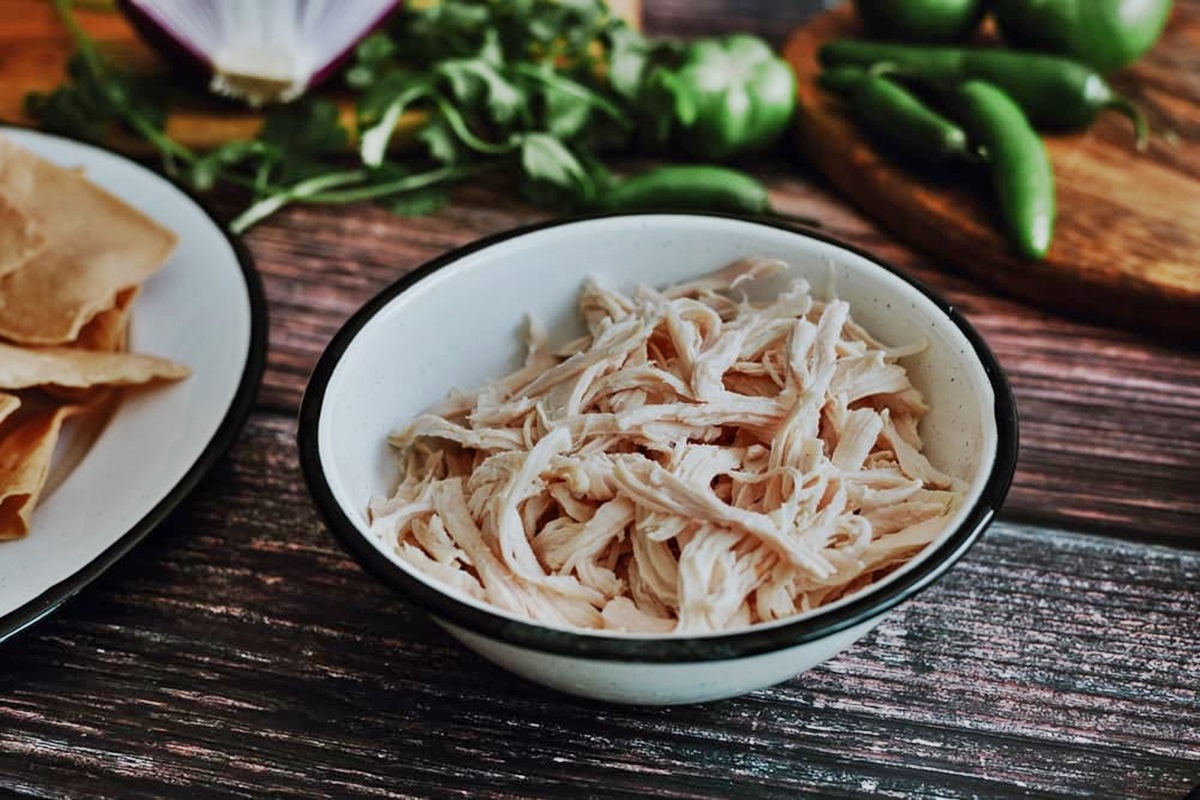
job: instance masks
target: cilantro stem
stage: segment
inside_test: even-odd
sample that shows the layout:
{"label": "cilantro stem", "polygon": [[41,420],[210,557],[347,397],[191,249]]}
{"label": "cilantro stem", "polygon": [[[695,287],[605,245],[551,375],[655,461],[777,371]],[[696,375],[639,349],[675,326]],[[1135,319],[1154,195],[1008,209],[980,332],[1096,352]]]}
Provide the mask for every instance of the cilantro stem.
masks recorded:
{"label": "cilantro stem", "polygon": [[368,200],[428,187],[440,183],[479,174],[501,165],[493,162],[459,166],[449,166],[397,179],[392,181],[339,191],[324,192],[301,198],[302,202],[341,204]]}
{"label": "cilantro stem", "polygon": [[519,145],[520,137],[512,137],[501,143],[488,142],[476,136],[470,129],[462,115],[455,107],[439,95],[434,95],[435,102],[444,117],[454,132],[465,144],[478,152],[490,155],[500,155],[508,153],[515,149]]}
{"label": "cilantro stem", "polygon": [[78,23],[71,9],[72,0],[53,0],[54,10],[71,37],[77,50],[93,75],[99,77],[104,73],[103,63],[91,39]]}
{"label": "cilantro stem", "polygon": [[429,92],[429,85],[422,83],[399,94],[391,102],[377,123],[362,133],[360,144],[360,157],[367,166],[378,167],[384,161],[388,144],[392,138],[397,124],[406,109],[414,102]]}
{"label": "cilantro stem", "polygon": [[564,77],[542,66],[520,63],[516,63],[511,66],[516,72],[584,100],[591,106],[600,110],[616,121],[628,127],[632,124],[627,115],[608,99],[573,80]]}
{"label": "cilantro stem", "polygon": [[444,167],[382,183],[370,184],[338,191],[327,191],[342,186],[369,180],[369,172],[358,170],[331,173],[304,180],[288,188],[276,187],[270,189],[273,193],[250,206],[230,223],[230,229],[239,235],[291,202],[330,204],[345,204],[375,199],[425,188],[441,183],[477,175],[502,165],[496,162],[465,165]]}
{"label": "cilantro stem", "polygon": [[235,233],[240,234],[289,203],[316,195],[324,190],[365,180],[368,176],[368,172],[361,170],[327,173],[326,174],[300,181],[290,187],[272,190],[274,193],[252,204],[230,223],[230,229]]}
{"label": "cilantro stem", "polygon": [[71,37],[76,49],[94,80],[104,93],[105,97],[124,122],[148,141],[163,155],[168,171],[173,173],[175,169],[174,159],[178,158],[188,163],[195,162],[196,156],[190,149],[169,138],[144,116],[131,107],[121,89],[107,79],[105,65],[92,39],[79,24],[72,11],[72,0],[53,0],[54,10]]}
{"label": "cilantro stem", "polygon": [[162,153],[168,172],[175,173],[176,169],[173,159],[178,159],[190,164],[196,161],[197,157],[193,151],[167,136],[142,116],[130,111],[123,111],[122,116],[126,122]]}

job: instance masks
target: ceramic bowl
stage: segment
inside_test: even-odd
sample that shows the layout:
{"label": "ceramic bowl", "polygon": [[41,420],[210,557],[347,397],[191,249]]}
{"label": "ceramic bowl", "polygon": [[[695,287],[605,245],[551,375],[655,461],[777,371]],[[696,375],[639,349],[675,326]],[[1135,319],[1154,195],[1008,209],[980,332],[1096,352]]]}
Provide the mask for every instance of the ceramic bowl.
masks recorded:
{"label": "ceramic bowl", "polygon": [[[452,252],[403,277],[364,306],[335,336],[313,373],[301,410],[298,437],[301,462],[312,496],[334,534],[368,570],[420,607],[460,642],[505,669],[555,689],[600,700],[644,704],[696,702],[735,695],[781,682],[837,654],[878,625],[887,611],[931,584],[951,567],[985,529],[1007,493],[1016,460],[1017,422],[1011,390],[993,355],[970,325],[941,298],[874,257],[822,236],[755,220],[692,214],[627,214],[550,223],[500,234]],[[808,278],[817,296],[847,299],[857,320],[887,343],[929,342],[925,351],[902,361],[932,407],[920,431],[931,463],[967,482],[967,497],[940,537],[904,566],[863,591],[807,614],[738,631],[707,635],[640,635],[570,630],[528,621],[461,594],[415,571],[369,530],[366,512],[371,497],[392,492],[397,472],[385,438],[455,388],[470,390],[517,367],[523,357],[521,332],[526,313],[541,318],[556,341],[582,331],[574,310],[578,293],[588,275],[613,288],[668,284],[700,276],[747,255],[778,258],[792,265],[791,275],[755,288],[752,294],[776,292],[794,274]]]}

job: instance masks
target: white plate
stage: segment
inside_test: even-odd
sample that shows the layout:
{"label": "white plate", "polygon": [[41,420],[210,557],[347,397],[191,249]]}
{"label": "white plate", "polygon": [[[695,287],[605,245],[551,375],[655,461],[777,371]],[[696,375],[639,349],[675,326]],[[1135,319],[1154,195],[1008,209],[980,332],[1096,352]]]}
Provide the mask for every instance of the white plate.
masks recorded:
{"label": "white plate", "polygon": [[188,195],[151,171],[121,157],[95,147],[28,130],[0,129],[14,142],[59,165],[84,168],[89,179],[177,233],[180,244],[162,270],[143,284],[130,319],[130,350],[168,357],[191,367],[191,377],[177,383],[122,393],[110,415],[97,415],[72,429],[60,444],[46,492],[32,516],[30,534],[22,540],[0,543],[0,641],[42,619],[94,579],[152,530],[181,501],[232,442],[247,417],[262,373],[266,346],[266,315],[260,282],[247,252]]}

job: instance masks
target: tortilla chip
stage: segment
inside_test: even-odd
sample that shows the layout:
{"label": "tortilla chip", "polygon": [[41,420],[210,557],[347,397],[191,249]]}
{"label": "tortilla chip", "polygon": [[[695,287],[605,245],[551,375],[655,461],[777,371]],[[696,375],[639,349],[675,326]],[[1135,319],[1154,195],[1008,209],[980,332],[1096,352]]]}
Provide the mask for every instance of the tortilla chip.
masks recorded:
{"label": "tortilla chip", "polygon": [[[71,348],[109,353],[125,351],[130,311],[140,287],[132,287],[118,293],[114,307],[96,315],[82,328],[78,337],[70,344]],[[79,388],[69,388],[61,386],[44,386],[45,392],[56,400],[66,403],[84,404],[96,402],[98,391],[95,387]]]}
{"label": "tortilla chip", "polygon": [[0,343],[0,390],[8,390],[47,386],[86,388],[94,386],[120,386],[146,383],[158,379],[180,379],[190,375],[190,370],[186,366],[155,356],[127,353],[108,353],[69,348],[24,348]]}
{"label": "tortilla chip", "polygon": [[119,352],[125,349],[129,317],[133,302],[140,288],[135,286],[118,292],[114,306],[98,314],[86,323],[80,331],[79,336],[69,345],[75,348],[105,352]]}
{"label": "tortilla chip", "polygon": [[85,323],[99,313],[114,307],[117,293],[146,279],[162,266],[178,241],[176,235],[125,203],[97,187],[75,171],[52,164],[0,137],[0,190],[36,222],[46,242],[41,250],[17,269],[0,277],[0,337],[27,344],[62,344],[76,339]]}
{"label": "tortilla chip", "polygon": [[63,419],[76,411],[76,407],[59,405],[41,408],[10,420],[0,431],[0,541],[22,538],[29,532],[29,520],[45,483]]}
{"label": "tortilla chip", "polygon": [[8,196],[0,191],[0,277],[20,268],[44,247],[45,241],[37,223]]}
{"label": "tortilla chip", "polygon": [[21,406],[21,402],[20,398],[14,395],[0,392],[0,425],[2,425],[3,421]]}

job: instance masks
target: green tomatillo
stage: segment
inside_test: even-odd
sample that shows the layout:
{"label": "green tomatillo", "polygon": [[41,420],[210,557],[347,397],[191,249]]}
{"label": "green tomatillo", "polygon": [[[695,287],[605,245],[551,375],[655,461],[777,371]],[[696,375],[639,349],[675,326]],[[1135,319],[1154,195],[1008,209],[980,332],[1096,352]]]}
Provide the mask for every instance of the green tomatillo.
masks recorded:
{"label": "green tomatillo", "polygon": [[1102,72],[1115,70],[1134,62],[1152,47],[1163,31],[1172,5],[1172,0],[998,0],[995,9],[995,19],[1006,42],[1016,47],[1065,55],[1085,63]]}
{"label": "green tomatillo", "polygon": [[674,131],[680,144],[694,156],[708,160],[725,160],[767,148],[780,137],[792,118],[796,103],[796,79],[791,66],[776,55],[766,42],[749,34],[736,34],[721,38],[696,40],[685,47],[678,66],[660,69],[655,80],[670,91],[674,101]]}

